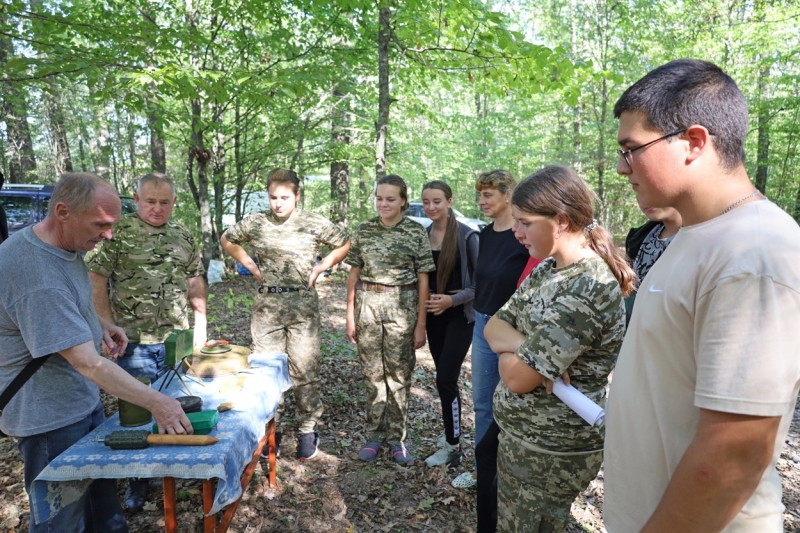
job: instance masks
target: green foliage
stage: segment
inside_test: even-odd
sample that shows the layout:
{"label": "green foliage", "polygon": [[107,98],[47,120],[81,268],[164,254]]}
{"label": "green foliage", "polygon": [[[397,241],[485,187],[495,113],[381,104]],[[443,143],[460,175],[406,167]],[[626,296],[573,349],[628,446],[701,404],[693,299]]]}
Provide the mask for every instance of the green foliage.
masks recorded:
{"label": "green foliage", "polygon": [[[36,180],[53,183],[57,176],[51,122],[44,95],[57,86],[74,168],[102,173],[122,191],[130,192],[137,176],[150,169],[150,137],[160,128],[166,143],[168,172],[176,178],[180,198],[174,215],[201,238],[212,236],[201,220],[221,220],[221,211],[232,211],[233,191],[263,191],[267,172],[276,166],[291,167],[305,177],[329,175],[331,162],[348,162],[350,175],[348,220],[352,226],[374,214],[372,207],[378,86],[377,66],[378,3],[310,0],[269,1],[265,0],[73,0],[69,2],[8,0],[1,7],[3,99],[16,102],[24,94],[37,159]],[[643,220],[625,178],[616,174],[614,102],[625,88],[654,66],[677,57],[700,57],[720,63],[737,81],[751,104],[753,120],[746,148],[748,172],[754,177],[759,165],[768,167],[767,196],[789,212],[800,214],[800,175],[798,161],[800,86],[799,4],[787,1],[702,0],[698,2],[547,0],[541,2],[454,0],[449,2],[413,1],[391,3],[390,80],[391,103],[387,146],[388,170],[406,178],[415,201],[425,181],[444,178],[455,190],[455,207],[469,216],[479,216],[473,185],[477,171],[506,167],[520,179],[548,163],[573,165],[598,191],[600,218],[618,236]],[[210,210],[201,215],[188,178],[187,161],[197,133],[203,134],[208,155]],[[329,181],[305,179],[304,208],[329,216],[331,203]],[[769,130],[769,150],[758,155],[758,125]],[[1,163],[6,171],[14,148],[5,140]],[[196,187],[198,158],[191,160]],[[334,126],[348,138],[338,143]],[[199,103],[200,115],[193,115],[193,102]]]}

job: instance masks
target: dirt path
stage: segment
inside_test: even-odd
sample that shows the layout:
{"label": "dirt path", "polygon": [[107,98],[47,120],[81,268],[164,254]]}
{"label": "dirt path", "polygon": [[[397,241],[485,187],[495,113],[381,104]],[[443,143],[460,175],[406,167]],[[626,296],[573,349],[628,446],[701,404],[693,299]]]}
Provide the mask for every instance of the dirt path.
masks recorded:
{"label": "dirt path", "polygon": [[[434,366],[427,349],[417,351],[418,365],[414,374],[409,419],[408,448],[417,459],[410,467],[399,467],[385,454],[369,465],[357,461],[356,454],[363,441],[364,390],[356,352],[344,336],[345,286],[343,279],[328,279],[318,285],[322,304],[322,366],[323,400],[326,407],[319,457],[302,463],[294,460],[294,436],[286,429],[278,469],[279,489],[268,488],[264,461],[258,468],[229,531],[239,533],[272,532],[311,532],[361,533],[418,531],[425,532],[473,532],[475,528],[475,492],[452,489],[449,482],[455,475],[472,467],[472,442],[468,438],[464,448],[468,459],[458,470],[448,472],[444,468],[428,469],[423,459],[435,450],[435,442],[441,430],[440,407],[434,384]],[[249,278],[237,278],[211,287],[209,336],[247,345],[250,341],[249,320],[254,282]],[[22,482],[22,462],[11,439],[1,439],[0,452],[0,531],[27,531],[29,517],[28,505]],[[800,532],[800,416],[797,412],[778,467],[784,484],[785,532]],[[569,533],[603,531],[601,511],[603,489],[602,474],[575,500]],[[202,532],[200,482],[178,482],[179,532]],[[154,481],[151,485],[151,500],[142,513],[127,516],[132,532],[163,532],[163,511],[160,486]],[[470,356],[464,363],[461,382],[465,430],[473,430],[470,382]],[[287,394],[285,427],[290,429],[293,410],[292,394]],[[118,484],[122,496],[125,483]]]}

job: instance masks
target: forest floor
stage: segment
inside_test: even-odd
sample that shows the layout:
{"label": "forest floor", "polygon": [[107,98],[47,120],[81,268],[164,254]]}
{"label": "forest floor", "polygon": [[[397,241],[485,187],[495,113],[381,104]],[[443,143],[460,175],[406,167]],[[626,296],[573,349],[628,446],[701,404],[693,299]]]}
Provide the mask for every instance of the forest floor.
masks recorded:
{"label": "forest floor", "polygon": [[[442,428],[439,402],[435,387],[433,362],[426,347],[417,351],[418,365],[413,377],[407,446],[416,459],[410,466],[397,466],[385,452],[371,465],[359,461],[356,455],[364,440],[364,388],[355,349],[344,336],[345,282],[340,273],[318,283],[322,312],[322,370],[323,400],[326,410],[320,431],[320,452],[316,458],[301,463],[294,459],[295,443],[290,429],[294,410],[291,392],[287,393],[283,444],[277,466],[278,489],[268,487],[266,461],[261,461],[232,523],[231,533],[282,532],[376,533],[381,532],[475,532],[475,489],[459,490],[449,485],[454,476],[473,467],[472,432],[463,442],[467,458],[459,469],[428,468],[423,461],[433,451]],[[249,319],[255,283],[250,277],[238,277],[209,287],[209,338],[225,338],[237,344],[250,345]],[[22,481],[22,462],[12,439],[0,439],[0,531],[27,531],[29,517],[28,504]],[[778,467],[783,482],[786,532],[800,531],[800,414],[796,412]],[[604,532],[602,519],[603,473],[573,502],[569,533]],[[181,533],[194,533],[203,531],[201,482],[178,480],[178,525]],[[131,532],[163,532],[164,524],[160,484],[153,481],[150,499],[142,512],[127,516]],[[464,407],[463,420],[464,432],[473,430],[469,355],[462,368],[461,391]],[[109,411],[116,404],[111,398],[103,397]],[[118,485],[121,499],[126,483],[122,480]]]}

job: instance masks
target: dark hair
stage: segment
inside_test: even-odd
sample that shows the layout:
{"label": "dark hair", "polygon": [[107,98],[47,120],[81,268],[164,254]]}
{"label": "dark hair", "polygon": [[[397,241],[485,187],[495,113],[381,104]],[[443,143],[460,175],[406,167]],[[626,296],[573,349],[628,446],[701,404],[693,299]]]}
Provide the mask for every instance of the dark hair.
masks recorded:
{"label": "dark hair", "polygon": [[295,195],[299,194],[300,180],[296,172],[292,170],[283,168],[275,168],[268,173],[267,180],[267,188],[268,192],[272,184],[288,185],[291,187]]}
{"label": "dark hair", "polygon": [[96,191],[103,186],[113,190],[110,184],[97,175],[92,173],[66,173],[61,176],[54,188],[48,204],[48,216],[51,215],[55,216],[55,206],[59,203],[64,203],[73,213],[78,214],[85,212],[93,206]]}
{"label": "dark hair", "polygon": [[636,275],[627,262],[624,255],[614,244],[610,232],[594,221],[594,201],[597,197],[575,171],[565,166],[553,165],[544,168],[524,179],[515,189],[511,203],[524,212],[550,217],[563,216],[569,221],[567,231],[572,233],[585,232],[590,246],[607,264],[620,285],[623,296],[627,296],[635,287]]}
{"label": "dark hair", "polygon": [[[448,208],[447,223],[444,237],[443,238],[437,268],[437,289],[440,293],[444,292],[449,278],[454,268],[458,255],[458,240],[459,228],[457,219],[453,212],[452,208]],[[442,191],[447,200],[452,200],[453,196],[452,190],[446,182],[439,180],[434,180],[424,185],[423,192],[428,189]]]}
{"label": "dark hair", "polygon": [[640,112],[644,114],[648,124],[661,133],[665,134],[697,125],[705,126],[712,136],[713,144],[724,168],[731,170],[743,163],[745,159],[744,145],[748,129],[748,107],[745,98],[731,77],[713,63],[692,59],[680,59],[665,64],[651,71],[627,89],[615,104],[614,114],[617,119],[624,112]]}
{"label": "dark hair", "polygon": [[481,191],[487,189],[497,189],[501,194],[505,194],[509,191],[513,190],[516,184],[516,180],[510,172],[505,170],[498,169],[479,173],[475,186],[476,191]]}
{"label": "dark hair", "polygon": [[144,185],[151,183],[157,187],[163,184],[169,185],[175,197],[176,191],[175,186],[171,178],[162,173],[148,173],[139,179],[136,191],[141,196],[141,191]]}
{"label": "dark hair", "polygon": [[379,178],[376,183],[376,192],[377,190],[377,186],[387,184],[397,186],[400,192],[400,196],[404,201],[402,208],[403,212],[409,207],[407,191],[407,186],[404,180],[399,175],[391,174]]}

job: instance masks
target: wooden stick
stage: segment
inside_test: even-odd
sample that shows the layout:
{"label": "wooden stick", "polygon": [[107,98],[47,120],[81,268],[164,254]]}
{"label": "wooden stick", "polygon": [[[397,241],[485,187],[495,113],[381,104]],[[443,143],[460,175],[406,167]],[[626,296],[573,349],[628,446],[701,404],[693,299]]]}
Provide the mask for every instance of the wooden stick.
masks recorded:
{"label": "wooden stick", "polygon": [[211,445],[216,443],[220,440],[218,438],[206,435],[181,435],[159,434],[151,434],[147,436],[147,444],[164,445],[175,445],[198,446],[202,446]]}

